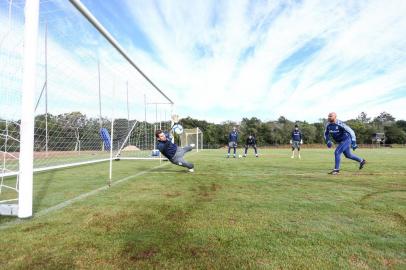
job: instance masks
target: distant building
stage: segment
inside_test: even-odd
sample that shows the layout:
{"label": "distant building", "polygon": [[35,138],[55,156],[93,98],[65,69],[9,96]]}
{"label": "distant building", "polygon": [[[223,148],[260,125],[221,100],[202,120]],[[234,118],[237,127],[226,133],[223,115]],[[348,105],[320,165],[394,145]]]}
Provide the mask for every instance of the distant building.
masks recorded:
{"label": "distant building", "polygon": [[383,145],[385,144],[386,136],[385,138],[385,133],[374,133],[372,136],[372,143],[375,144],[379,145]]}

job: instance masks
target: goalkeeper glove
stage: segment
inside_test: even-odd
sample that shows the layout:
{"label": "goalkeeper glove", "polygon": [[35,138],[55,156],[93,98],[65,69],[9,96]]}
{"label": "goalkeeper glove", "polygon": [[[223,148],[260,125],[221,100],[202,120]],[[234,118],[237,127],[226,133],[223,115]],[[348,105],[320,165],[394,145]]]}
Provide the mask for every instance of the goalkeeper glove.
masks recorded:
{"label": "goalkeeper glove", "polygon": [[303,144],[303,140],[302,141],[301,139],[300,144]]}
{"label": "goalkeeper glove", "polygon": [[332,147],[333,143],[330,141],[327,142],[327,147],[330,148]]}
{"label": "goalkeeper glove", "polygon": [[356,150],[358,148],[358,144],[357,146],[356,141],[352,141],[351,146],[353,150]]}
{"label": "goalkeeper glove", "polygon": [[292,140],[290,140],[290,144],[292,144]]}

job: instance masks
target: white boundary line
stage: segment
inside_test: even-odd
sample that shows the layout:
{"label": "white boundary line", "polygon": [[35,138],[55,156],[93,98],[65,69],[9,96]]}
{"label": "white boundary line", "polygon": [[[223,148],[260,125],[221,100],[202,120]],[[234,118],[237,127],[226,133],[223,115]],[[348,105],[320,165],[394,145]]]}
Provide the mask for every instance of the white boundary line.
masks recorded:
{"label": "white boundary line", "polygon": [[[110,158],[105,158],[103,159],[92,160],[70,163],[61,165],[57,165],[45,167],[34,168],[33,171],[34,173],[58,169],[66,168],[85,165],[103,162],[110,161]],[[144,157],[120,157],[117,159],[124,160],[160,160],[160,158]],[[0,177],[5,177],[14,176],[19,174],[19,171],[10,171],[12,172],[2,173],[0,171]]]}
{"label": "white boundary line", "polygon": [[[101,159],[86,161],[70,163],[62,165],[57,165],[53,166],[45,167],[34,168],[33,170],[34,174],[36,172],[40,172],[57,169],[66,168],[77,166],[85,165],[102,162],[108,161],[111,159],[109,158],[104,158],[106,159]],[[4,173],[0,173],[0,177],[5,177],[18,175],[19,173],[19,171],[11,171],[13,172]]]}
{"label": "white boundary line", "polygon": [[[59,210],[68,206],[74,203],[82,200],[88,197],[96,194],[102,191],[109,189],[111,187],[106,186],[101,187],[68,200],[51,207],[42,210],[34,214],[33,218],[27,219],[17,219],[0,225],[0,230],[6,229],[18,224],[24,223],[28,221],[34,220],[41,217],[46,215],[51,212]],[[155,169],[165,166],[170,163],[165,163],[158,166],[152,168],[127,177],[121,179],[113,182],[110,186],[115,186],[131,179],[145,174]]]}

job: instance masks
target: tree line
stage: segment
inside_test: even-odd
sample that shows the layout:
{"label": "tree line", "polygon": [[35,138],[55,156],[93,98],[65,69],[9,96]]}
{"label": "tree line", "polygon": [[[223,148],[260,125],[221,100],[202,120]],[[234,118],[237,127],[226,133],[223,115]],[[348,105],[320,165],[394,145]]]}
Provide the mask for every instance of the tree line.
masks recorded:
{"label": "tree line", "polygon": [[[130,136],[128,142],[139,147],[141,149],[153,149],[155,142],[155,130],[161,125],[166,127],[170,127],[170,122],[151,123],[143,121],[131,120],[120,118],[114,120],[113,133],[111,132],[111,120],[107,118],[99,118],[89,117],[77,111],[73,112],[56,115],[50,114],[47,115],[43,114],[35,116],[34,125],[34,151],[38,152],[47,151],[77,151],[100,150],[104,149],[100,133],[100,128],[106,128],[110,135],[113,134],[113,149],[116,149],[122,145],[130,131],[133,128]],[[7,121],[0,118],[0,151],[9,152],[18,152],[20,148],[20,120],[14,121]]]}
{"label": "tree line", "polygon": [[[234,125],[237,127],[240,135],[239,144],[244,143],[245,138],[250,134],[256,135],[258,145],[275,145],[288,144],[291,138],[291,133],[297,123],[302,133],[305,144],[320,144],[324,143],[324,132],[327,119],[319,119],[319,121],[314,123],[310,123],[306,121],[292,121],[281,115],[277,120],[265,122],[256,117],[248,118],[243,118],[240,123],[230,121],[226,121],[220,124],[210,123],[204,120],[200,120],[187,117],[180,120],[184,128],[190,128],[199,127],[203,132],[204,145],[209,148],[216,148],[226,145],[228,141],[228,135]],[[374,136],[378,133],[385,133],[385,144],[406,144],[406,120],[397,120],[391,114],[384,112],[373,118],[368,117],[366,113],[362,112],[356,118],[345,121],[355,132],[357,137],[358,144],[371,144]]]}
{"label": "tree line", "polygon": [[[188,117],[181,119],[180,122],[184,128],[192,128],[199,127],[203,132],[203,143],[205,148],[217,148],[228,144],[228,135],[235,125],[238,129],[240,134],[239,143],[242,144],[248,135],[253,134],[257,137],[257,145],[281,145],[289,143],[294,125],[298,124],[303,135],[305,144],[324,144],[324,130],[327,119],[321,119],[313,124],[305,121],[293,121],[281,116],[275,121],[263,121],[255,117],[242,119],[240,123],[229,121],[217,124]],[[96,118],[88,117],[78,111],[57,115],[48,114],[47,118],[44,114],[35,116],[35,126],[34,145],[35,151],[65,151],[94,150],[103,149],[99,131],[101,127],[107,128],[111,135],[111,121],[106,118]],[[386,144],[406,144],[406,120],[396,120],[390,113],[383,112],[372,119],[362,112],[356,117],[345,122],[356,132],[358,144],[371,144],[375,133],[385,133]],[[159,126],[170,127],[170,122],[158,123],[149,123],[142,121],[123,119],[114,119],[113,145],[116,149],[125,139],[131,127],[135,125],[134,130],[131,134],[130,143],[137,146],[141,149],[150,149],[154,147],[154,132]],[[19,151],[19,129],[20,121],[7,121],[0,119],[0,150],[10,152]],[[175,136],[176,141],[180,139]]]}

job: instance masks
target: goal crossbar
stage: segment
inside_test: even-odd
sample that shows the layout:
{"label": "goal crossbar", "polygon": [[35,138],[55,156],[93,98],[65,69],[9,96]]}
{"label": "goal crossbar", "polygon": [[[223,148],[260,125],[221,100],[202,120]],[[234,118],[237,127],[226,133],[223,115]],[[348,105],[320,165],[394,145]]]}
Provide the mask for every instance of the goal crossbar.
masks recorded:
{"label": "goal crossbar", "polygon": [[118,52],[137,70],[150,84],[170,102],[171,105],[175,103],[159,88],[152,81],[135,63],[125,52],[115,39],[101,24],[90,12],[79,0],[69,0],[78,11],[83,14],[83,15],[97,30],[102,35],[103,35],[112,46],[117,49]]}

